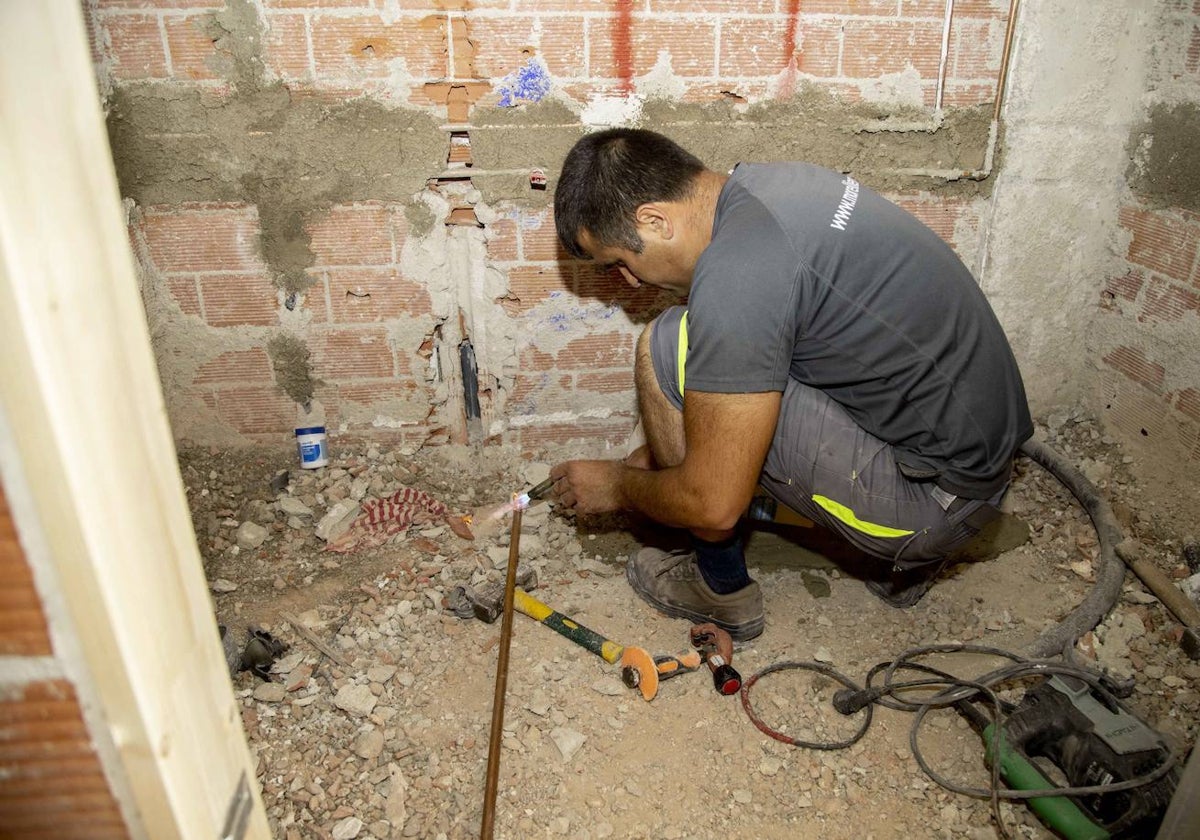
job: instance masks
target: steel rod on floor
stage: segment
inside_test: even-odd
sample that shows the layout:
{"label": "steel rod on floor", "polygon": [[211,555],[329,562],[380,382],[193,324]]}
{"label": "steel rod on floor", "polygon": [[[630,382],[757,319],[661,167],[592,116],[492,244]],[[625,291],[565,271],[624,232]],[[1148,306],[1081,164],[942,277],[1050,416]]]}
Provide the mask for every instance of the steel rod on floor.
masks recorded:
{"label": "steel rod on floor", "polygon": [[518,507],[512,514],[509,553],[505,584],[499,653],[498,657],[487,767],[485,795],[480,840],[492,840],[493,836],[505,702],[508,667],[514,612],[514,597],[518,560],[522,510]]}

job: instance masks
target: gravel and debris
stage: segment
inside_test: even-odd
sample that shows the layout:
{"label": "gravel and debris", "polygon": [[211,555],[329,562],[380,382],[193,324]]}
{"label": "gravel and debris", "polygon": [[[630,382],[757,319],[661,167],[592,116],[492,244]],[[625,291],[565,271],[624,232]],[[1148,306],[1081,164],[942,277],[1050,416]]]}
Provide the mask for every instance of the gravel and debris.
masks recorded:
{"label": "gravel and debris", "polygon": [[[331,527],[364,502],[413,486],[463,514],[497,504],[544,477],[548,465],[500,448],[441,447],[414,451],[341,443],[333,435],[330,467],[301,471],[292,447],[227,450],[181,447],[180,463],[218,623],[238,633],[261,629],[288,645],[267,682],[245,671],[233,680],[274,836],[282,838],[462,838],[479,836],[499,626],[457,618],[446,606],[455,585],[502,583],[509,533],[467,543],[441,523],[416,524],[384,547],[341,555],[324,549]],[[498,838],[707,838],[737,834],[761,838],[997,837],[988,802],[949,793],[921,773],[908,746],[912,715],[880,708],[866,737],[845,750],[800,750],[767,737],[751,723],[737,698],[717,695],[707,672],[666,681],[650,704],[621,683],[617,669],[527,617],[515,617],[495,823]],[[801,547],[805,535],[771,527],[754,533],[749,550],[751,573],[764,585],[767,631],[734,653],[743,678],[781,661],[820,661],[861,684],[871,666],[921,644],[970,641],[1020,652],[1080,602],[1091,585],[1098,542],[1081,507],[1041,467],[1022,457],[1005,508],[1028,527],[1029,539],[986,562],[957,565],[912,610],[893,610],[870,595],[859,581]],[[538,572],[537,598],[611,639],[666,654],[686,649],[688,623],[663,617],[637,599],[624,580],[624,558],[648,532],[647,523],[616,517],[575,520],[539,503],[524,514],[519,557]],[[1200,667],[1179,650],[1180,625],[1130,574],[1120,601],[1103,623],[1080,641],[1079,652],[1112,673],[1136,679],[1129,705],[1179,749],[1190,748],[1200,727]],[[1143,506],[1126,457],[1085,415],[1065,413],[1046,419],[1038,435],[1083,471],[1110,502],[1123,528],[1170,577],[1182,582],[1197,575],[1194,523],[1165,508]],[[755,684],[754,711],[772,726],[796,738],[841,739],[858,725],[828,706],[837,682],[810,671],[780,671]],[[931,713],[921,731],[921,749],[938,772],[965,784],[986,785],[982,741],[958,714]],[[1003,805],[1004,822],[1015,837],[1052,838],[1025,807]],[[969,678],[990,669],[995,661],[969,657],[937,664]]]}

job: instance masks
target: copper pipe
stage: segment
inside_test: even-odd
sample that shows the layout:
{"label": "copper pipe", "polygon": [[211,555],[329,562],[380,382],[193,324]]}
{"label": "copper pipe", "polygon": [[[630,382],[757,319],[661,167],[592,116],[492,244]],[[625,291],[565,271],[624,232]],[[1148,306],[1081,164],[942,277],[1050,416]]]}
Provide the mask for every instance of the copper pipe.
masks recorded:
{"label": "copper pipe", "polygon": [[954,0],[946,0],[941,48],[939,64],[939,72],[935,98],[935,110],[940,110],[942,106],[947,68],[948,49],[954,8]]}
{"label": "copper pipe", "polygon": [[484,840],[492,840],[493,835],[506,690],[514,611],[514,595],[516,583],[522,510],[517,506],[513,512],[510,531],[510,544],[504,594],[502,620],[486,775],[486,786],[480,837]]}
{"label": "copper pipe", "polygon": [[999,74],[993,114],[993,123],[999,120],[1011,52],[1011,46],[1018,14],[1019,0],[1011,0],[1005,38],[1002,53],[1002,63]]}

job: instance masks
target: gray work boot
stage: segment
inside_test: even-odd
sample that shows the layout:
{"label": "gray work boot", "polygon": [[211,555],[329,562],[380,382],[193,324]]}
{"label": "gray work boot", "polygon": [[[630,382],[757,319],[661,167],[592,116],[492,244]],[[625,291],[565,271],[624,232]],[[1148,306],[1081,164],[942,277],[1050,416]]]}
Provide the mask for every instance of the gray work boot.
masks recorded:
{"label": "gray work boot", "polygon": [[734,641],[750,640],[762,633],[765,621],[761,588],[756,581],[733,593],[717,594],[704,581],[696,563],[696,553],[686,550],[669,552],[653,548],[644,548],[632,554],[627,563],[626,575],[631,587],[641,598],[668,615],[688,619],[696,623],[712,622],[729,633]]}

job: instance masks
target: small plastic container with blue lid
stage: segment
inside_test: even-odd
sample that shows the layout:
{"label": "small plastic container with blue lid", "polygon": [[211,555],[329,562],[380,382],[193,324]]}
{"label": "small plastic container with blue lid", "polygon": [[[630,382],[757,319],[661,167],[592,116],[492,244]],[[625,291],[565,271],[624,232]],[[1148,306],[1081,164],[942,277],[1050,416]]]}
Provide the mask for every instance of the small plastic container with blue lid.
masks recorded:
{"label": "small plastic container with blue lid", "polygon": [[326,430],[324,426],[309,426],[295,429],[301,467],[307,469],[325,467],[328,463],[328,451]]}

